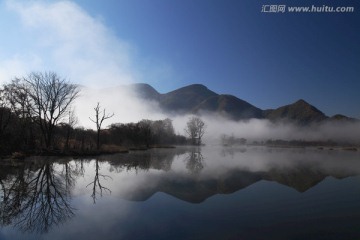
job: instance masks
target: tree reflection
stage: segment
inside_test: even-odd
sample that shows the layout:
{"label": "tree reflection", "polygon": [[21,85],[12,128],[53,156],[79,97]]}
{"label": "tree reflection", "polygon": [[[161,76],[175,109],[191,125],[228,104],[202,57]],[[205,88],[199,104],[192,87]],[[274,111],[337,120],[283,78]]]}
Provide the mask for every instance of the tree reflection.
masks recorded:
{"label": "tree reflection", "polygon": [[236,157],[234,156],[240,153],[245,153],[247,150],[247,148],[245,147],[238,148],[234,147],[223,147],[220,152],[220,156],[224,157],[229,156],[232,158]]}
{"label": "tree reflection", "polygon": [[1,223],[4,225],[14,225],[23,231],[43,233],[48,231],[53,226],[62,223],[74,216],[74,209],[69,205],[70,195],[70,185],[66,183],[71,182],[71,172],[65,177],[54,170],[54,163],[44,163],[34,173],[28,169],[20,171],[15,177],[6,181],[1,181],[1,185],[3,198],[1,204]]}
{"label": "tree reflection", "polygon": [[101,198],[103,196],[103,192],[107,192],[110,194],[111,194],[111,190],[108,188],[102,185],[100,181],[101,178],[105,180],[110,178],[111,180],[112,178],[110,176],[102,174],[98,171],[100,170],[99,161],[97,158],[95,161],[95,172],[94,181],[88,184],[86,187],[92,185],[92,193],[91,197],[93,198],[93,202],[95,205],[97,197],[95,197],[99,194]]}
{"label": "tree reflection", "polygon": [[22,174],[15,178],[13,182],[0,179],[1,188],[2,192],[2,200],[0,205],[1,213],[0,211],[1,225],[8,225],[12,223],[13,218],[19,214],[20,210],[21,203],[26,199],[26,185],[23,174]]}
{"label": "tree reflection", "polygon": [[83,159],[79,159],[70,163],[71,162],[66,162],[62,164],[63,169],[62,170],[61,174],[63,179],[65,180],[66,188],[66,189],[70,189],[74,187],[76,180],[76,178],[80,176],[84,176],[85,170],[84,165],[84,161]]}
{"label": "tree reflection", "polygon": [[166,171],[170,171],[173,162],[175,157],[183,154],[189,151],[183,147],[179,149],[154,149],[148,150],[144,152],[133,152],[130,154],[118,154],[98,157],[100,161],[107,161],[111,166],[112,171],[120,172],[125,171],[139,173],[137,172],[149,171],[150,169],[154,169]]}
{"label": "tree reflection", "polygon": [[186,168],[193,174],[198,174],[204,167],[204,159],[201,153],[201,148],[199,147],[197,148],[192,148],[188,155],[186,159]]}

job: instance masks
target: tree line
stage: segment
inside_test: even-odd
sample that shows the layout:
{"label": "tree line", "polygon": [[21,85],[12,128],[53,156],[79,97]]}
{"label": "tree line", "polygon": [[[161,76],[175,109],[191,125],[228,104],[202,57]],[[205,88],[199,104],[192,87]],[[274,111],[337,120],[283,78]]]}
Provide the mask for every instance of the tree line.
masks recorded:
{"label": "tree line", "polygon": [[71,83],[54,72],[33,72],[25,77],[15,78],[9,83],[4,84],[0,89],[0,154],[4,155],[16,152],[42,152],[57,151],[68,152],[75,151],[83,153],[100,150],[101,145],[112,145],[130,147],[137,147],[141,146],[148,148],[155,145],[178,144],[189,144],[200,145],[206,124],[198,117],[190,118],[185,131],[189,138],[175,133],[171,119],[155,120],[142,120],[136,123],[114,123],[104,130],[102,125],[104,121],[111,118],[114,114],[106,112],[106,109],[101,107],[99,102],[94,108],[94,116],[89,116],[90,120],[96,124],[96,131],[77,126],[77,118],[72,107],[74,101],[79,95],[80,91],[79,86]]}
{"label": "tree line", "polygon": [[5,84],[0,91],[0,135],[1,153],[7,153],[18,149],[25,150],[39,148],[37,147],[48,149],[54,147],[55,133],[59,124],[69,112],[68,111],[72,103],[79,94],[79,90],[77,86],[69,83],[66,79],[59,77],[55,72],[33,72],[26,77],[13,79],[10,84]]}

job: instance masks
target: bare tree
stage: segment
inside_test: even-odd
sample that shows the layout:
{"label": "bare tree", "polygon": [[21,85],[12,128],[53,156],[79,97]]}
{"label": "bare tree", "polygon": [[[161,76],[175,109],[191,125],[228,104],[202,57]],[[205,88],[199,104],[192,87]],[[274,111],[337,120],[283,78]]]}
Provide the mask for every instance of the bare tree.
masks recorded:
{"label": "bare tree", "polygon": [[67,150],[69,149],[69,144],[71,133],[73,132],[74,128],[78,122],[78,118],[76,117],[74,109],[70,109],[68,112],[68,118],[66,123],[65,121],[66,135],[66,139],[64,148]]}
{"label": "bare tree", "polygon": [[188,135],[191,140],[191,143],[194,145],[201,145],[201,141],[203,134],[204,136],[206,126],[204,122],[198,117],[191,117],[187,123],[187,128],[186,126],[185,131]]}
{"label": "bare tree", "polygon": [[141,131],[140,137],[142,137],[144,141],[147,148],[149,148],[151,140],[152,140],[152,121],[150,120],[142,119],[138,124],[138,125],[140,129],[140,133]]}
{"label": "bare tree", "polygon": [[110,114],[108,114],[106,113],[106,109],[101,110],[100,103],[98,102],[96,107],[94,108],[95,112],[95,120],[89,117],[90,120],[96,124],[97,132],[97,148],[99,151],[100,147],[100,134],[101,128],[103,121],[110,118],[114,116],[114,113]]}
{"label": "bare tree", "polygon": [[31,113],[32,103],[29,92],[29,87],[27,83],[22,79],[18,78],[14,78],[9,84],[5,84],[3,89],[4,95],[8,102],[7,107],[11,109],[12,112],[16,113],[19,118],[25,120],[27,120],[31,118]]}
{"label": "bare tree", "polygon": [[9,107],[9,103],[6,92],[4,89],[0,89],[0,139],[2,139],[4,138],[4,134],[7,129],[11,123],[12,117],[11,111]]}
{"label": "bare tree", "polygon": [[54,72],[31,72],[28,76],[21,79],[17,79],[19,85],[26,85],[26,91],[30,105],[25,105],[30,107],[31,116],[33,116],[39,125],[44,139],[46,148],[50,148],[52,144],[54,129],[57,124],[67,113],[67,111],[71,104],[79,94],[79,90],[77,86],[69,83],[66,79],[60,77]]}
{"label": "bare tree", "polygon": [[30,148],[34,148],[35,144],[34,128],[33,124],[34,120],[31,114],[32,105],[33,105],[32,101],[31,101],[29,88],[27,83],[21,79],[15,78],[9,83],[4,85],[1,91],[1,97],[2,107],[4,103],[7,109],[10,109],[14,116],[16,116],[17,121],[18,125],[17,128],[19,133],[17,135],[18,137],[25,146],[29,146]]}

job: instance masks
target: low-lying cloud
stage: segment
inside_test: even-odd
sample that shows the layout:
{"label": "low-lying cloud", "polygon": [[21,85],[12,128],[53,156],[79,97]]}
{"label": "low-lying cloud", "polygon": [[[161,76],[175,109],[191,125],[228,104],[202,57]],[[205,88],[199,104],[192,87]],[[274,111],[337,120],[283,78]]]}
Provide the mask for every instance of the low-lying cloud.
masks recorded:
{"label": "low-lying cloud", "polygon": [[207,133],[204,137],[204,141],[212,144],[216,144],[220,143],[221,134],[225,134],[229,136],[233,135],[239,138],[245,138],[250,141],[283,140],[322,141],[332,141],[345,143],[347,142],[356,143],[360,143],[360,123],[353,122],[325,122],[308,126],[298,126],[292,123],[280,122],[276,123],[263,119],[252,119],[245,121],[241,121],[237,122],[219,118],[214,118],[210,116],[206,116],[203,118],[207,125]]}
{"label": "low-lying cloud", "polygon": [[126,86],[112,87],[114,88],[96,89],[82,87],[79,98],[75,101],[75,110],[79,120],[79,125],[88,128],[94,128],[95,124],[90,121],[89,116],[93,119],[95,118],[95,111],[94,109],[99,101],[101,109],[106,109],[106,113],[113,114],[114,112],[114,116],[103,123],[104,128],[112,123],[122,123],[137,122],[143,119],[157,120],[166,118],[167,116],[160,109],[157,103],[140,99],[136,97],[134,92],[133,92]]}
{"label": "low-lying cloud", "polygon": [[[360,143],[360,122],[340,122],[325,121],[320,124],[315,124],[308,126],[300,126],[287,122],[279,122],[275,123],[265,119],[253,119],[241,121],[233,121],[214,114],[208,114],[200,116],[206,125],[206,130],[203,138],[203,142],[210,145],[215,144],[220,144],[220,139],[223,134],[230,136],[232,135],[238,138],[245,138],[250,142],[254,141],[275,140],[279,139],[284,140],[325,141]],[[109,88],[110,89],[96,90],[86,89],[83,95],[79,100],[77,109],[79,110],[80,116],[93,116],[94,112],[93,108],[98,100],[106,108],[108,112],[115,112],[114,118],[110,119],[106,124],[115,123],[119,123],[137,122],[143,119],[157,120],[167,118],[172,119],[176,134],[185,135],[186,123],[192,115],[188,114],[182,115],[176,115],[163,112],[156,102],[139,99],[136,94],[132,92],[127,87]],[[86,126],[93,127],[91,121],[86,117],[81,122]]]}

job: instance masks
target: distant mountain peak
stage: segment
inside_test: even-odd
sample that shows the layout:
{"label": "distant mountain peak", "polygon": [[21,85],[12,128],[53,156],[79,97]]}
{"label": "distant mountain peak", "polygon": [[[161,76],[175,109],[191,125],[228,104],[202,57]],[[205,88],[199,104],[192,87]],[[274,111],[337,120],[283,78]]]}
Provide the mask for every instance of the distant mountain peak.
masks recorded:
{"label": "distant mountain peak", "polygon": [[170,92],[168,93],[177,92],[189,92],[191,91],[193,93],[205,93],[203,92],[210,93],[210,91],[212,95],[218,95],[214,92],[213,92],[206,87],[205,85],[199,84],[192,84],[180,88]]}
{"label": "distant mountain peak", "polygon": [[161,94],[148,84],[144,83],[132,84],[132,89],[135,90],[137,96],[147,100],[157,101],[162,110],[169,113],[178,114],[197,113],[195,114],[207,113],[220,115],[233,120],[239,120],[255,118],[260,119],[265,118],[274,121],[289,121],[297,124],[304,125],[320,122],[327,120],[352,120],[344,116],[340,115],[330,118],[318,109],[303,99],[300,99],[293,103],[275,109],[263,110],[235,96],[227,94],[219,94],[210,90],[204,84],[193,84],[176,89],[167,93]]}
{"label": "distant mountain peak", "polygon": [[328,119],[329,121],[336,122],[357,122],[360,120],[353,118],[351,118],[341,114],[336,114],[334,115]]}
{"label": "distant mountain peak", "polygon": [[211,97],[219,95],[218,94],[210,90],[205,86],[201,84],[193,84],[175,90],[162,95],[161,98],[160,105],[164,110],[172,112],[189,113],[192,109],[203,101]]}
{"label": "distant mountain peak", "polygon": [[304,105],[310,105],[308,102],[303,99],[300,99],[298,100],[292,104],[301,105],[299,104]]}
{"label": "distant mountain peak", "polygon": [[291,121],[302,125],[306,125],[315,122],[319,122],[324,120],[328,118],[324,113],[304,100],[300,99],[294,103],[280,107],[274,110],[270,110],[266,111],[266,117],[273,121],[282,120],[282,119]]}
{"label": "distant mountain peak", "polygon": [[156,90],[150,85],[145,83],[136,83],[130,85],[130,89],[139,97],[143,99],[149,100],[153,100],[158,101],[160,98],[160,93]]}
{"label": "distant mountain peak", "polygon": [[191,84],[184,87],[185,88],[193,88],[204,89],[208,89],[205,85],[201,84]]}
{"label": "distant mountain peak", "polygon": [[156,91],[150,84],[144,83],[134,83],[129,85],[131,86],[129,87],[134,88],[141,88],[154,89],[152,90]]}

